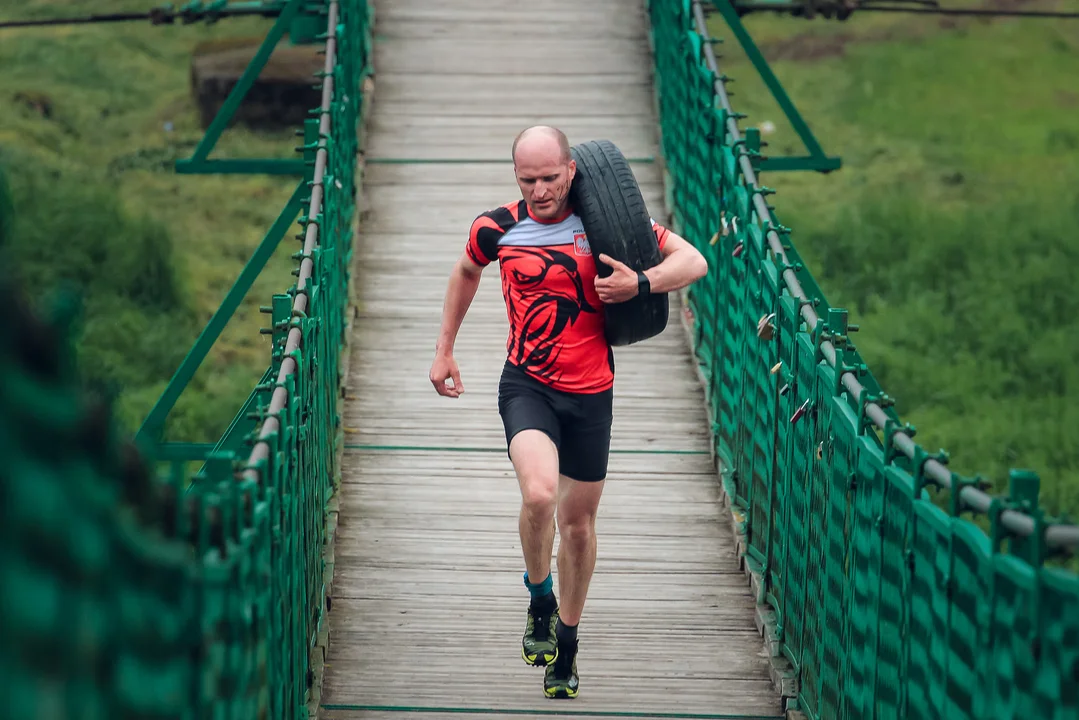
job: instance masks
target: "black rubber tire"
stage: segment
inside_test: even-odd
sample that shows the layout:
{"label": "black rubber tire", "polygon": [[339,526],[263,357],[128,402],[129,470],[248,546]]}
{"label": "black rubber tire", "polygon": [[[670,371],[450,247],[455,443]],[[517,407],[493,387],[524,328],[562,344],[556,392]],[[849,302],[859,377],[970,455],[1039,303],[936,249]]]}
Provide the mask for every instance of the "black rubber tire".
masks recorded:
{"label": "black rubber tire", "polygon": [[[571,147],[571,154],[576,163],[576,172],[570,191],[570,200],[583,225],[600,277],[608,277],[613,269],[598,259],[603,252],[638,272],[660,264],[662,257],[646,205],[629,163],[615,144],[607,140],[592,140]],[[606,340],[613,346],[626,346],[659,335],[666,327],[669,315],[669,301],[666,293],[654,293],[643,297],[637,296],[625,302],[605,305]]]}

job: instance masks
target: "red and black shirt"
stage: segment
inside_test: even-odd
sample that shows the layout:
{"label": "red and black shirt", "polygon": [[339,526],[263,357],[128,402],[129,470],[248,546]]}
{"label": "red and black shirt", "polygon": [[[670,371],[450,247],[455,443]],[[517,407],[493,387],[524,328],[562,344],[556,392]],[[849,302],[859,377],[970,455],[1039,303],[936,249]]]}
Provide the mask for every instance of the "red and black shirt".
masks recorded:
{"label": "red and black shirt", "polygon": [[[600,392],[612,387],[614,379],[613,354],[605,338],[603,305],[595,289],[596,267],[581,219],[572,210],[559,220],[545,221],[534,217],[523,199],[482,213],[472,223],[466,250],[472,261],[481,266],[498,261],[509,323],[507,346],[508,361],[539,380],[558,390],[582,393]],[[651,220],[661,250],[670,231]]]}

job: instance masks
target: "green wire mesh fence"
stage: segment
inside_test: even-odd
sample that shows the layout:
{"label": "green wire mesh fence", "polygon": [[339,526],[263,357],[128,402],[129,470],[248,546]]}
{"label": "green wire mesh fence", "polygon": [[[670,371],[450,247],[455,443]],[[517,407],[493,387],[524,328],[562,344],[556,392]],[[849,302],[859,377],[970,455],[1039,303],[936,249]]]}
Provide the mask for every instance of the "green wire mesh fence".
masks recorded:
{"label": "green wire mesh fence", "polygon": [[62,297],[51,320],[39,320],[26,306],[7,275],[0,279],[0,299],[8,310],[8,329],[0,343],[0,443],[6,458],[0,482],[0,691],[10,717],[237,719],[307,717],[319,658],[327,571],[323,557],[328,504],[336,483],[340,387],[354,212],[356,147],[362,83],[370,51],[370,14],[366,0],[328,0],[321,107],[314,109],[305,129],[307,171],[297,281],[287,292],[273,297],[271,379],[256,389],[258,426],[237,452],[212,452],[202,471],[190,480],[158,477],[130,441],[122,441],[111,423],[108,402],[80,391],[68,337],[73,306]]}
{"label": "green wire mesh fence", "polygon": [[[715,59],[702,6],[694,0],[651,0],[649,7],[663,150],[670,181],[669,198],[676,227],[709,258],[710,272],[687,294],[691,333],[708,396],[717,457],[723,466],[725,492],[742,521],[745,561],[759,579],[759,601],[774,617],[779,650],[797,677],[797,706],[812,718],[1065,718],[1079,714],[1079,580],[1074,574],[1042,565],[1050,553],[1074,549],[1079,541],[1076,527],[1054,523],[1037,508],[1038,477],[1014,471],[1009,497],[991,498],[976,481],[951,472],[946,457],[931,456],[912,441],[913,429],[901,423],[851,341],[846,311],[830,307],[765,199],[773,191],[757,184],[761,139],[753,128],[740,133]],[[989,514],[989,535],[959,515],[966,510]]]}

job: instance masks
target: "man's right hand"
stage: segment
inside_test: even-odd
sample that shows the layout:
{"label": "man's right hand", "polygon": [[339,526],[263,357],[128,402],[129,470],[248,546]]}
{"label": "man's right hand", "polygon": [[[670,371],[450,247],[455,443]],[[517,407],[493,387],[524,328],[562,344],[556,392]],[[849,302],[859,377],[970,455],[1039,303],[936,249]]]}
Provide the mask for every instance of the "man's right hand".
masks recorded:
{"label": "man's right hand", "polygon": [[[438,394],[446,397],[457,398],[464,392],[459,370],[455,360],[451,354],[437,353],[432,365],[429,377]],[[447,379],[452,379],[452,386],[446,383]]]}

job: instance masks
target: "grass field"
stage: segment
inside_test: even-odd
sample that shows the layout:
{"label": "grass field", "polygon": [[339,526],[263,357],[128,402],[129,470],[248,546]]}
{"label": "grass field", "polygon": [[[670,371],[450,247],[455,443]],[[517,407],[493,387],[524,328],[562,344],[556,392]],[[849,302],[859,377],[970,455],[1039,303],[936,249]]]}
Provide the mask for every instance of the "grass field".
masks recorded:
{"label": "grass field", "polygon": [[[220,37],[264,35],[273,21],[253,18],[223,19],[218,25],[152,26],[145,22],[0,31],[0,139],[22,228],[19,257],[35,282],[63,279],[95,285],[89,292],[83,352],[89,371],[121,386],[120,420],[136,429],[292,192],[294,179],[255,176],[176,175],[172,162],[189,155],[203,135],[189,84],[190,55],[198,43]],[[257,331],[268,323],[257,307],[294,283],[290,255],[296,248],[289,233],[171,415],[170,439],[211,441],[221,434],[268,364],[268,340]],[[293,131],[255,134],[238,128],[227,131],[212,157],[295,157]],[[18,17],[47,17],[146,9],[159,4],[127,0],[35,1],[19,7]],[[166,297],[146,298],[135,288],[116,293],[109,291],[154,269],[156,256],[159,274],[144,277],[149,288],[174,285]],[[115,293],[124,297],[123,306],[109,305]]]}
{"label": "grass field", "polygon": [[[934,16],[867,13],[843,23],[759,15],[746,18],[746,24],[828,155],[841,155],[845,167],[837,173],[766,173],[762,182],[778,191],[770,200],[833,306],[847,307],[861,328],[854,340],[903,417],[917,427],[917,440],[930,451],[945,447],[957,473],[984,473],[1004,489],[1009,467],[1030,467],[1042,474],[1044,503],[1055,511],[1079,512],[1079,339],[1079,297],[1074,290],[1079,243],[1079,21],[947,18]],[[747,115],[742,127],[772,122],[766,155],[801,155],[805,150],[719,16],[713,16],[713,35],[723,37],[721,69],[734,78],[732,104]],[[1021,3],[1022,7],[1063,8],[1063,3]]]}

